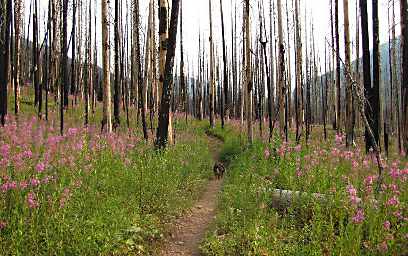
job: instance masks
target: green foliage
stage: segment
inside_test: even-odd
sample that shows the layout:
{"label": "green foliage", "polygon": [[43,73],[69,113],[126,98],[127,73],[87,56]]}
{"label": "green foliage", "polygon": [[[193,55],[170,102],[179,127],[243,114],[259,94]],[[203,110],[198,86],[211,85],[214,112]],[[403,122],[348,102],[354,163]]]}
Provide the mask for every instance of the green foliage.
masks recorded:
{"label": "green foliage", "polygon": [[[382,192],[377,204],[371,204],[373,196],[366,178],[376,172],[375,163],[364,169],[362,165],[364,159],[355,152],[353,157],[347,158],[351,153],[338,145],[333,146],[329,143],[313,144],[305,148],[284,144],[278,140],[269,145],[256,140],[251,146],[243,147],[238,135],[233,132],[224,136],[225,141],[224,154],[234,159],[229,166],[220,198],[219,211],[215,224],[200,247],[203,255],[376,255],[380,254],[403,255],[407,254],[406,239],[408,230],[405,218],[396,218],[395,214],[399,212],[406,216],[407,189],[403,186],[406,178],[395,179],[386,175],[386,186],[397,185],[400,205],[396,206],[387,206],[387,200],[393,196],[393,192],[389,190]],[[271,199],[275,189],[283,189],[306,192],[305,197],[295,198],[289,206],[283,207]],[[353,205],[348,195],[349,185],[354,185],[357,191],[357,195],[364,200],[360,205]],[[324,193],[327,199],[323,203],[310,197],[311,193]],[[359,224],[356,215],[360,208],[365,215]],[[359,167],[352,167],[352,158],[359,162]],[[387,220],[392,226],[388,229],[383,226]]]}
{"label": "green foliage", "polygon": [[[191,205],[201,192],[211,174],[212,160],[204,133],[193,133],[192,128],[177,131],[184,136],[176,145],[163,152],[156,152],[151,145],[147,145],[142,141],[135,145],[134,149],[126,153],[124,158],[108,146],[94,153],[85,147],[75,160],[75,167],[56,166],[51,170],[59,178],[56,182],[33,189],[39,206],[31,209],[27,206],[26,193],[12,190],[0,200],[0,220],[6,220],[6,226],[0,230],[0,254],[11,255],[135,255],[152,254],[153,243],[161,239],[165,230],[165,224]],[[19,179],[28,174],[20,173],[12,178]],[[70,194],[61,206],[64,193]]]}

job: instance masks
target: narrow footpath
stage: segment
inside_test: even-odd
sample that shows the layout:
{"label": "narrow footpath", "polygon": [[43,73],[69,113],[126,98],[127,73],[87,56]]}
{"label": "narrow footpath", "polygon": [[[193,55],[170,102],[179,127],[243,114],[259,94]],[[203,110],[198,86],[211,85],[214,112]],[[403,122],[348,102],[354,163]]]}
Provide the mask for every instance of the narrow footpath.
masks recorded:
{"label": "narrow footpath", "polygon": [[[209,226],[216,216],[216,209],[218,201],[218,194],[221,188],[222,180],[218,180],[214,178],[210,180],[205,191],[195,205],[182,216],[177,219],[172,225],[170,232],[171,236],[166,239],[160,253],[163,256],[178,256],[191,255],[195,256],[200,255],[199,248],[200,243],[204,237]],[[209,149],[212,154],[215,161],[219,161],[219,157],[222,146],[222,142],[218,139],[208,135],[209,145]]]}

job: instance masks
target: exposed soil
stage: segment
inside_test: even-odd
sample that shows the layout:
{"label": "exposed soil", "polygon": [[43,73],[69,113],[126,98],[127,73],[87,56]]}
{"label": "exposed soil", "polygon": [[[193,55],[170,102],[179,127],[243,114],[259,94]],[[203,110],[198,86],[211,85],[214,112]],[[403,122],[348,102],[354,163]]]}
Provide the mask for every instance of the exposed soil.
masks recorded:
{"label": "exposed soil", "polygon": [[[183,255],[200,255],[199,248],[200,243],[204,237],[209,226],[216,216],[217,197],[222,185],[222,180],[212,179],[209,182],[205,191],[195,205],[173,223],[170,232],[171,236],[167,237],[159,255],[165,256],[176,255],[178,256]],[[213,155],[214,161],[219,161],[219,155],[222,143],[219,139],[209,136],[209,149]]]}

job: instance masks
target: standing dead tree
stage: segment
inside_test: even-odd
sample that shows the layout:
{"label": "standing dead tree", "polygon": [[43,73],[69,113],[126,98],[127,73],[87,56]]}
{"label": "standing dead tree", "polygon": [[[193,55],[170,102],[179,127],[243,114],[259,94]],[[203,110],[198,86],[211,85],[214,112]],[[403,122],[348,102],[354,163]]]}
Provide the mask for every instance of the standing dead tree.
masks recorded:
{"label": "standing dead tree", "polygon": [[180,0],[173,0],[172,3],[171,19],[170,21],[169,38],[167,46],[167,50],[165,68],[165,74],[163,86],[163,90],[160,108],[159,115],[159,121],[156,138],[156,148],[161,149],[166,148],[168,140],[168,136],[169,116],[173,87],[173,71],[175,51],[176,46],[177,32]]}

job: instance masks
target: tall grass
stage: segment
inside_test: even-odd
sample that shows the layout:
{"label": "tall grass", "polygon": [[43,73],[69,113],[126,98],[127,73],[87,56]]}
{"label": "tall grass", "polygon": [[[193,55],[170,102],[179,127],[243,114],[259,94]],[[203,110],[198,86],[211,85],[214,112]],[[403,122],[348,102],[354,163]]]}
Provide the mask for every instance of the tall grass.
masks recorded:
{"label": "tall grass", "polygon": [[[373,192],[376,181],[376,163],[372,156],[367,156],[357,148],[345,149],[343,136],[331,136],[330,140],[326,143],[316,139],[311,142],[308,147],[282,143],[278,139],[269,145],[257,140],[252,146],[231,146],[241,144],[238,133],[225,134],[224,155],[234,159],[230,164],[223,189],[216,222],[201,246],[204,255],[379,255],[408,255],[407,201],[408,197],[407,183],[408,175],[408,165],[399,159],[384,160],[386,175],[382,191],[376,199]],[[276,189],[282,189],[312,193],[320,193],[325,195],[326,201],[313,200],[311,196],[297,198],[288,206],[277,205],[272,196]]]}

